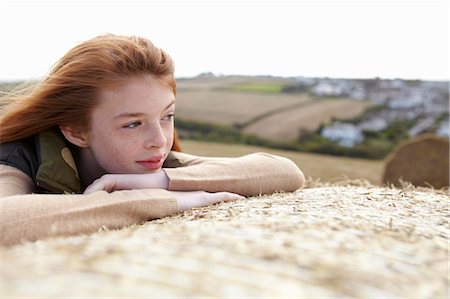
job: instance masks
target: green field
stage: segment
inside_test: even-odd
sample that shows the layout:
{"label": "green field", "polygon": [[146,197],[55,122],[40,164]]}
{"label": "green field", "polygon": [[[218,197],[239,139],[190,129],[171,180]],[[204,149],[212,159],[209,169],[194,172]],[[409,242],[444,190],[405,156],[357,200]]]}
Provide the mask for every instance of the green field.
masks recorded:
{"label": "green field", "polygon": [[267,93],[265,92],[274,93],[278,93],[282,92],[282,91],[285,86],[285,84],[278,83],[264,82],[251,82],[247,83],[243,83],[237,84],[231,87],[231,90],[241,91],[248,92],[260,92]]}
{"label": "green field", "polygon": [[269,149],[260,147],[231,144],[225,144],[182,140],[183,151],[189,153],[197,155],[206,156],[233,157],[240,156],[256,152],[265,152],[287,157],[296,163],[304,173],[306,177],[310,177],[315,180],[319,180],[323,182],[330,182],[347,178],[352,179],[364,179],[376,185],[381,184],[381,180],[384,162],[379,160],[371,160],[315,154]]}

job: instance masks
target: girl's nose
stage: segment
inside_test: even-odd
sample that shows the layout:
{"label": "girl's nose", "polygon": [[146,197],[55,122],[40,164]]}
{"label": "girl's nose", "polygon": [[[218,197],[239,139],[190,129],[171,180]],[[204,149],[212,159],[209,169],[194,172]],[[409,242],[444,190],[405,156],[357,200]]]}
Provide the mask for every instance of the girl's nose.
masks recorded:
{"label": "girl's nose", "polygon": [[164,132],[161,127],[162,126],[156,125],[149,129],[147,134],[145,140],[144,144],[145,148],[162,148],[166,145],[167,139],[165,136]]}

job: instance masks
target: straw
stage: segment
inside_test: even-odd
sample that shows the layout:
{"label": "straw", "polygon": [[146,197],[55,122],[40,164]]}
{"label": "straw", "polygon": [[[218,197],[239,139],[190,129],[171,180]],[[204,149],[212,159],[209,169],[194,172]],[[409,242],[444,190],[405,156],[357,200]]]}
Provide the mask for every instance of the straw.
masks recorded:
{"label": "straw", "polygon": [[21,296],[36,297],[71,297],[184,298],[212,297],[221,298],[263,297],[272,298],[447,298],[449,283],[448,269],[449,253],[449,191],[415,187],[407,184],[403,189],[373,186],[363,181],[344,181],[324,184],[308,180],[308,188],[296,192],[254,197],[241,201],[190,210],[178,215],[115,231],[103,230],[91,235],[49,239],[2,249],[2,296],[7,297]]}

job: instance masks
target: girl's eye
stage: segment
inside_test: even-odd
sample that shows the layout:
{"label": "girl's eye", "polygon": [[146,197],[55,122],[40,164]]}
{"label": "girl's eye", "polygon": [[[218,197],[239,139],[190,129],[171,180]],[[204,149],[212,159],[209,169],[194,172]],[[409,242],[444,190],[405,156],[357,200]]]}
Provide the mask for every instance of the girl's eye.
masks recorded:
{"label": "girl's eye", "polygon": [[136,122],[132,122],[123,126],[123,128],[128,128],[130,129],[135,128],[141,125],[143,123],[140,121],[134,121]]}
{"label": "girl's eye", "polygon": [[172,113],[170,114],[169,114],[163,117],[163,120],[168,121],[172,121],[174,117],[174,114]]}

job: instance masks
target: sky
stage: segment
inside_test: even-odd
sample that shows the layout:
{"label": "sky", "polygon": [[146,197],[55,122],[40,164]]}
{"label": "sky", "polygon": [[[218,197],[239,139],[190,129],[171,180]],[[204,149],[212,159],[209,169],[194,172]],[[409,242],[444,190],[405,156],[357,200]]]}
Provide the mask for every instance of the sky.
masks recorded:
{"label": "sky", "polygon": [[381,1],[362,0],[354,1],[328,0],[308,1],[304,0],[290,1],[221,1],[217,0],[201,1],[109,1],[105,0],[89,1],[40,1],[0,0],[0,81],[31,80],[42,78],[56,61],[70,49],[83,41],[104,33],[138,35],[148,38],[157,46],[165,50],[175,60],[175,77],[190,77],[206,72],[212,72],[217,75],[267,75],[287,77],[378,78],[392,79],[449,80],[449,1],[411,1],[403,0]]}

